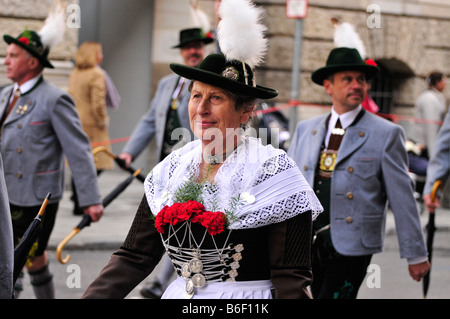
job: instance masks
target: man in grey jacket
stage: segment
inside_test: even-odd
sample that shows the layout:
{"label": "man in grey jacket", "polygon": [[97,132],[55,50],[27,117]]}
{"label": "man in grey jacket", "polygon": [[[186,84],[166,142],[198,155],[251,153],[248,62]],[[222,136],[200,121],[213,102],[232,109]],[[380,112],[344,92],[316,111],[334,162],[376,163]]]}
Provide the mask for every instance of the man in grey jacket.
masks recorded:
{"label": "man in grey jacket", "polygon": [[67,158],[77,189],[80,207],[84,208],[85,214],[89,214],[94,222],[98,221],[104,212],[97,183],[96,170],[89,140],[84,132],[72,99],[67,93],[46,81],[42,74],[44,67],[54,68],[48,59],[49,48],[44,46],[38,33],[31,30],[26,30],[16,38],[6,35],[2,38],[8,43],[5,62],[7,76],[14,82],[3,89],[0,95],[0,105],[1,153],[4,163],[5,176],[13,225],[14,238],[16,246],[29,225],[37,214],[47,193],[52,195],[41,224],[42,229],[35,252],[32,250],[30,261],[27,265],[36,298],[54,298],[54,286],[46,255],[46,248],[54,223],[59,201],[63,197],[65,157]]}
{"label": "man in grey jacket", "polygon": [[431,156],[427,171],[427,176],[424,191],[423,199],[427,208],[430,213],[434,213],[435,209],[440,206],[439,196],[441,198],[443,194],[437,195],[434,202],[431,199],[431,192],[436,181],[440,181],[443,189],[448,181],[450,174],[450,111],[448,111],[438,134],[436,143],[434,147],[434,152]]}
{"label": "man in grey jacket", "polygon": [[394,215],[401,256],[408,259],[410,277],[418,281],[428,272],[430,266],[428,260],[418,212],[413,195],[413,185],[408,173],[404,133],[401,127],[362,109],[361,104],[367,93],[368,86],[367,81],[378,72],[378,68],[364,63],[357,50],[348,48],[336,48],[331,51],[325,66],[313,72],[312,79],[315,83],[323,86],[332,99],[333,105],[330,113],[300,122],[292,139],[288,154],[295,160],[306,179],[314,189],[325,210],[313,224],[315,235],[313,246],[313,283],[311,287],[314,298],[356,298],[358,290],[366,274],[372,255],[382,250],[388,201]]}

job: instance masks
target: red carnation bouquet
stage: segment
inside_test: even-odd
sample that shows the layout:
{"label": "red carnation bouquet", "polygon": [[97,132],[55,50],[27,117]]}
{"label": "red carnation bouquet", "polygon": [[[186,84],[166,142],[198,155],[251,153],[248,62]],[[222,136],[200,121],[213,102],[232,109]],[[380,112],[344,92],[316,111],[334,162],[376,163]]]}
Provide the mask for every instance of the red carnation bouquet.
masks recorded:
{"label": "red carnation bouquet", "polygon": [[181,203],[175,203],[171,206],[165,205],[156,216],[155,223],[157,230],[161,234],[165,232],[165,228],[166,224],[175,225],[189,220],[193,223],[198,223],[205,227],[210,235],[215,235],[223,232],[227,219],[225,213],[219,211],[217,212],[206,211],[204,205],[194,200],[188,200],[187,202]]}

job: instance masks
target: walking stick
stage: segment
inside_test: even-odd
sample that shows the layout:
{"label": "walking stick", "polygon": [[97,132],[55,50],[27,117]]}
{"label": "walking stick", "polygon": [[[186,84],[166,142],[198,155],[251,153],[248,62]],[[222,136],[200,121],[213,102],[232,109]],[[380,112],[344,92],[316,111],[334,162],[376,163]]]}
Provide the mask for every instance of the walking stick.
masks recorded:
{"label": "walking stick", "polygon": [[[431,266],[432,256],[433,244],[434,234],[436,229],[435,224],[435,212],[429,212],[429,218],[427,226],[427,243],[428,257],[430,265]],[[423,298],[426,299],[427,293],[429,287],[430,279],[431,267],[429,271],[424,277],[423,280]],[[430,197],[432,202],[434,202],[436,197],[437,190],[438,190],[442,183],[439,179],[434,183]]]}
{"label": "walking stick", "polygon": [[[64,258],[61,257],[62,251],[66,244],[77,234],[85,227],[90,225],[91,221],[91,217],[89,215],[85,214],[82,219],[77,226],[73,228],[73,229],[58,245],[56,251],[57,258],[60,263],[64,264],[68,263],[71,257],[72,256],[68,255]],[[141,170],[139,169],[134,172],[132,176],[130,176],[125,180],[119,184],[116,188],[105,197],[102,202],[103,206],[106,207],[121,193],[122,193],[133,180],[136,177],[140,174]]]}
{"label": "walking stick", "polygon": [[51,196],[51,193],[48,193],[42,204],[40,209],[38,213],[34,219],[30,224],[18,245],[14,251],[14,262],[13,279],[13,283],[15,283],[27,260],[31,249],[34,243],[38,237],[40,233],[40,224],[46,208]]}
{"label": "walking stick", "polygon": [[[116,163],[123,169],[128,171],[133,174],[137,170],[132,167],[131,166],[127,167],[125,161],[110,151],[104,146],[99,146],[95,148],[94,147],[93,151],[94,157],[97,153],[104,152],[108,155],[113,158]],[[139,181],[144,182],[145,180],[145,176],[139,173],[136,177]]]}

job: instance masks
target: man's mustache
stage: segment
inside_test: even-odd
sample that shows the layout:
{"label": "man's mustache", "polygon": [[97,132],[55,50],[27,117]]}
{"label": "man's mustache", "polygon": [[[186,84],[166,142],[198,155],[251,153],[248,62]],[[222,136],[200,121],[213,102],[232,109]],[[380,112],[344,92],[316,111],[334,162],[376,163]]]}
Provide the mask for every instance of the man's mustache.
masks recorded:
{"label": "man's mustache", "polygon": [[364,95],[362,90],[355,90],[351,92],[346,96],[348,97],[352,95],[355,95],[356,94],[361,96],[362,98],[363,96]]}
{"label": "man's mustache", "polygon": [[193,57],[196,58],[200,58],[200,55],[195,53],[191,54],[187,57],[191,58]]}

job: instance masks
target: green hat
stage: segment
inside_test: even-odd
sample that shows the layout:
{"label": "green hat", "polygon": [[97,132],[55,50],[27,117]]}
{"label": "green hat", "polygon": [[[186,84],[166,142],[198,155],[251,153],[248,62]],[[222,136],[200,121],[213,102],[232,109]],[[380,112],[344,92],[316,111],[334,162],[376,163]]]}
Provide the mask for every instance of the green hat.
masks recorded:
{"label": "green hat", "polygon": [[191,42],[203,42],[204,44],[208,44],[214,41],[213,37],[211,33],[206,34],[199,28],[188,28],[190,29],[185,29],[180,31],[179,40],[179,44],[171,48],[179,48]]}
{"label": "green hat", "polygon": [[43,66],[50,68],[54,68],[52,64],[48,60],[49,49],[43,46],[41,39],[37,32],[30,30],[26,30],[20,34],[17,38],[13,38],[12,36],[8,35],[3,35],[4,41],[8,44],[13,43],[21,47],[27,51],[32,55],[38,59]]}
{"label": "green hat", "polygon": [[378,73],[379,69],[377,66],[370,65],[364,62],[359,53],[356,49],[352,48],[342,47],[332,49],[329,55],[325,67],[320,68],[313,72],[311,78],[316,84],[323,85],[323,80],[327,78],[328,76],[337,72],[343,71],[354,70],[363,72],[368,80],[375,76]]}
{"label": "green hat", "polygon": [[180,64],[170,63],[170,68],[177,74],[188,79],[195,80],[231,91],[231,92],[262,99],[269,99],[277,96],[278,92],[274,89],[256,85],[254,74],[251,68],[248,64],[245,64],[248,77],[247,85],[246,85],[243,63],[237,60],[227,61],[223,54],[210,54],[196,67],[191,67]]}

